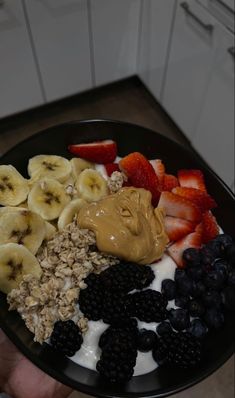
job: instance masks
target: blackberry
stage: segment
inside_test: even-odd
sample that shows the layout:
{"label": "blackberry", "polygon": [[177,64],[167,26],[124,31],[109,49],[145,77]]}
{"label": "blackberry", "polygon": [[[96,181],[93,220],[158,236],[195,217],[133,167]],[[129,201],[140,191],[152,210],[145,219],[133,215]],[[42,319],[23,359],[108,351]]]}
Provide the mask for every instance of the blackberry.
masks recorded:
{"label": "blackberry", "polygon": [[83,340],[81,332],[79,328],[71,319],[67,321],[57,321],[54,326],[53,331],[50,338],[50,342],[53,348],[59,351],[65,355],[70,357],[74,355],[80,348],[82,344]]}
{"label": "blackberry", "polygon": [[129,316],[127,304],[127,297],[125,293],[121,292],[107,290],[103,294],[103,299],[102,318],[105,323],[112,324],[116,324],[125,321]]}
{"label": "blackberry", "polygon": [[103,347],[100,359],[97,363],[96,367],[98,372],[107,379],[112,382],[126,382],[130,380],[134,372],[134,367],[136,363],[137,354],[137,350],[136,343],[128,333],[129,332],[121,332],[116,334],[109,338],[109,341]]}
{"label": "blackberry", "polygon": [[137,321],[133,318],[129,319],[127,319],[123,322],[119,324],[110,326],[107,328],[101,336],[99,340],[99,346],[101,349],[112,340],[117,335],[122,335],[124,338],[126,334],[127,334],[132,337],[134,341],[137,341],[138,333]]}
{"label": "blackberry", "polygon": [[79,295],[79,299],[78,301],[80,309],[83,313],[85,317],[86,317],[90,320],[96,321],[102,319],[103,297],[103,291],[101,285],[100,279],[98,275],[92,273],[85,279],[85,283],[88,285],[87,288],[81,290]]}
{"label": "blackberry", "polygon": [[167,318],[167,312],[166,308],[168,303],[165,297],[159,292],[149,289],[148,289],[141,292],[137,292],[133,294],[128,295],[129,297],[129,309],[130,315],[136,317],[140,320],[146,322],[161,322]]}
{"label": "blackberry", "polygon": [[150,267],[137,264],[133,263],[122,263],[112,266],[105,270],[100,274],[101,281],[104,287],[104,289],[108,289],[114,291],[121,291],[126,293],[132,290],[137,289],[142,289],[150,285],[155,277],[154,273]]}
{"label": "blackberry", "polygon": [[189,333],[187,332],[180,332],[176,333],[175,332],[166,335],[160,339],[156,348],[153,352],[153,358],[160,364],[158,361],[159,356],[161,363],[167,363],[167,364],[182,368],[187,368],[196,366],[201,360],[201,342]]}
{"label": "blackberry", "polygon": [[162,281],[161,288],[161,293],[165,296],[167,300],[171,300],[175,298],[176,294],[176,285],[175,281],[174,281],[170,279],[166,279]]}

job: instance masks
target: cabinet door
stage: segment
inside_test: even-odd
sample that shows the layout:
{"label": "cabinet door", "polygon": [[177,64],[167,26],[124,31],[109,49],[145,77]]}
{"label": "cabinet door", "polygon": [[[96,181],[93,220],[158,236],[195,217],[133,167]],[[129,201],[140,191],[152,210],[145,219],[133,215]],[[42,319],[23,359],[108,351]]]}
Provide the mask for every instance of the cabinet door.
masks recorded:
{"label": "cabinet door", "polygon": [[210,80],[205,103],[202,110],[196,134],[192,141],[193,145],[220,177],[231,187],[234,180],[234,88],[234,52],[234,39],[232,34],[224,29],[221,25],[217,24],[214,32],[217,44],[216,56],[212,74]]}
{"label": "cabinet door", "polygon": [[92,30],[94,54],[95,74],[96,85],[100,85],[136,74],[137,48],[140,5],[140,0],[91,0],[91,10]]}
{"label": "cabinet door", "polygon": [[169,0],[142,0],[141,18],[140,37],[140,45],[137,69],[140,77],[156,99],[161,100],[161,91],[164,74],[166,66],[166,61],[167,51],[170,35],[171,27],[173,20],[173,16],[175,4],[175,1]]}
{"label": "cabinet door", "polygon": [[47,101],[54,100],[83,91],[91,87],[91,74],[90,55],[87,6],[86,0],[25,0],[28,15],[36,52],[41,73]]}
{"label": "cabinet door", "polygon": [[193,0],[189,0],[184,2],[180,1],[178,3],[172,38],[167,74],[163,94],[163,105],[170,115],[179,126],[187,137],[191,139],[195,131],[207,87],[208,81],[213,63],[214,55],[214,34],[213,29],[215,21],[204,8]]}
{"label": "cabinet door", "polygon": [[28,34],[23,10],[21,1],[17,0],[10,0],[3,2],[0,6],[0,118],[41,104],[43,100],[32,51]]}

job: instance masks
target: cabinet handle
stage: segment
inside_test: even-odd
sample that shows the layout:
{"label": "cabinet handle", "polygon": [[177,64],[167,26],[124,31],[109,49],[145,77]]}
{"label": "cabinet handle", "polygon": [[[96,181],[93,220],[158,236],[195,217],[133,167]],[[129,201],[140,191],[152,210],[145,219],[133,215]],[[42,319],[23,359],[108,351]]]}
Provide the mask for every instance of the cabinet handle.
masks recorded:
{"label": "cabinet handle", "polygon": [[235,58],[235,47],[229,47],[228,49],[228,53],[234,58]]}
{"label": "cabinet handle", "polygon": [[188,15],[192,18],[204,29],[210,34],[212,34],[214,27],[212,24],[207,24],[202,21],[197,15],[193,13],[189,6],[187,2],[182,2],[180,5]]}
{"label": "cabinet handle", "polygon": [[232,8],[228,5],[222,0],[212,0],[210,1],[216,2],[223,8],[228,12],[232,14],[234,16],[235,13]]}

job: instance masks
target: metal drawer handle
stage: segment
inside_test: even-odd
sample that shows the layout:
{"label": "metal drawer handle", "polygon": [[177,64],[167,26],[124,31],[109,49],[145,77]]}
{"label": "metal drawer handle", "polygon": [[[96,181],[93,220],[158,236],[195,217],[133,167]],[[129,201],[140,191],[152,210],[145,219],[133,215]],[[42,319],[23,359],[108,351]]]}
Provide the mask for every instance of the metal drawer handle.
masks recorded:
{"label": "metal drawer handle", "polygon": [[188,15],[192,18],[204,29],[210,34],[212,34],[214,27],[212,24],[207,24],[202,21],[198,16],[193,13],[189,6],[187,2],[182,2],[180,5]]}
{"label": "metal drawer handle", "polygon": [[235,13],[232,8],[223,1],[221,0],[211,0],[215,2],[216,2],[227,11],[233,15],[235,14]]}
{"label": "metal drawer handle", "polygon": [[235,47],[232,47],[228,48],[228,52],[234,59],[235,57]]}

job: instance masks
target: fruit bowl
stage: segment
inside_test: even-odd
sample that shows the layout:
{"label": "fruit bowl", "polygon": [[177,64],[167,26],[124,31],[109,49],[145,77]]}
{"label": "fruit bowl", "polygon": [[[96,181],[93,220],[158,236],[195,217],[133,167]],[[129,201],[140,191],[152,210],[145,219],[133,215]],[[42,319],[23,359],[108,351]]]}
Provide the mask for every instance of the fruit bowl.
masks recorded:
{"label": "fruit bowl", "polygon": [[[203,360],[198,368],[191,370],[170,369],[163,366],[145,375],[133,377],[130,382],[123,385],[110,383],[104,380],[95,372],[82,367],[73,362],[69,359],[57,353],[47,344],[41,345],[33,341],[33,337],[16,311],[9,312],[5,294],[0,293],[0,326],[22,353],[41,369],[56,379],[69,386],[84,393],[101,397],[160,397],[169,395],[192,386],[208,376],[221,366],[234,353],[234,324],[232,314],[228,315],[224,326],[207,340]],[[235,210],[235,203],[234,196],[227,186],[208,168],[194,152],[157,133],[142,127],[126,123],[106,120],[94,120],[90,121],[78,121],[52,127],[39,133],[19,144],[0,159],[0,164],[13,164],[26,178],[28,159],[39,154],[55,154],[70,158],[73,156],[67,151],[68,144],[75,143],[111,139],[116,140],[118,147],[118,156],[124,156],[131,152],[138,151],[150,159],[161,158],[166,165],[169,173],[176,174],[177,170],[183,168],[193,168],[202,170],[207,184],[208,190],[218,204],[214,213],[222,229],[228,234],[235,238],[235,227],[233,217]]]}

